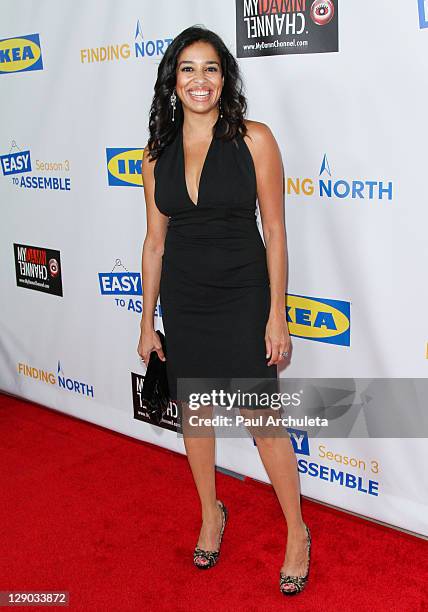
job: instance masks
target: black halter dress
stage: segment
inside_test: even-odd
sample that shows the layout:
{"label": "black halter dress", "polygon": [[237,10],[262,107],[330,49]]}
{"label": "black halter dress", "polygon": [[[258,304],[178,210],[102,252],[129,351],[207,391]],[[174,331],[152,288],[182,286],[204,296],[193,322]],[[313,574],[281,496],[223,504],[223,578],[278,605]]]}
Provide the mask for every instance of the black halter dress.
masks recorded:
{"label": "black halter dress", "polygon": [[172,399],[178,399],[177,382],[179,378],[220,379],[227,381],[232,378],[277,378],[277,365],[267,365],[264,335],[270,307],[270,289],[265,247],[256,223],[256,207],[257,189],[255,169],[251,153],[243,137],[239,133],[234,141],[223,141],[219,136],[218,121],[201,172],[197,205],[191,200],[186,186],[182,123],[179,127],[175,138],[164,150],[155,165],[155,202],[161,212],[169,216],[169,220],[163,255],[160,285],[160,303],[166,342],[168,379]]}

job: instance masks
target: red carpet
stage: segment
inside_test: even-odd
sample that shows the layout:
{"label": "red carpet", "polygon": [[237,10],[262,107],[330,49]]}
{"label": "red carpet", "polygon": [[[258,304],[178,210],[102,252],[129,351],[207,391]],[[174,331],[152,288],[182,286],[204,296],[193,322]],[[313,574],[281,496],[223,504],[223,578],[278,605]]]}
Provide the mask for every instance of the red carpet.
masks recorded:
{"label": "red carpet", "polygon": [[[230,519],[225,533],[219,565],[204,573],[192,566],[192,553],[200,527],[197,497],[186,457],[135,440],[31,403],[0,395],[2,502],[0,509],[0,590],[67,590],[70,594],[70,609],[86,611],[204,610],[265,611],[289,609],[307,611],[421,611],[427,609],[426,589],[428,574],[427,541],[303,500],[304,515],[313,535],[311,575],[306,592],[287,600],[278,590],[278,574],[285,548],[285,531],[279,506],[270,487],[250,480],[243,481],[218,473],[218,494],[230,508]],[[32,605],[31,610],[47,609]]]}

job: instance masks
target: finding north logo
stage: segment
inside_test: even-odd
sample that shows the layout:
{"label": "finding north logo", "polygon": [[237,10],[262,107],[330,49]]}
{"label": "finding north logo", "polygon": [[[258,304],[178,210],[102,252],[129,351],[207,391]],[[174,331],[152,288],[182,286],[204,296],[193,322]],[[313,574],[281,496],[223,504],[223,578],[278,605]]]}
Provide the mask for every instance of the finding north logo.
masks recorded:
{"label": "finding north logo", "polygon": [[121,42],[113,41],[107,43],[100,46],[80,49],[80,62],[83,64],[111,61],[118,61],[132,59],[161,58],[172,41],[174,37],[156,38],[151,38],[143,32],[141,21],[137,19],[134,35],[134,41]]}
{"label": "finding north logo", "polygon": [[367,180],[338,178],[334,178],[327,155],[325,153],[320,165],[319,178],[315,179],[310,177],[299,176],[295,177],[286,176],[286,183],[287,195],[308,196],[316,196],[320,198],[350,200],[366,200],[389,201],[393,201],[394,189],[392,180],[381,180],[377,178]]}
{"label": "finding north logo", "polygon": [[58,361],[56,371],[48,370],[23,362],[17,362],[17,371],[19,375],[40,382],[57,387],[66,391],[87,397],[94,398],[94,389],[93,385],[76,379],[65,374],[61,365],[60,359]]}

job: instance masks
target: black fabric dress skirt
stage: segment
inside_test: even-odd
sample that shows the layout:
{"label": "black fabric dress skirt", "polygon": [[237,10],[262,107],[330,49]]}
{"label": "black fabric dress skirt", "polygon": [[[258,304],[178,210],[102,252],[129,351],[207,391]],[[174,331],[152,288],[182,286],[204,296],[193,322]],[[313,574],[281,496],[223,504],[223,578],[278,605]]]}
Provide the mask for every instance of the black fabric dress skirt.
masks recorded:
{"label": "black fabric dress skirt", "polygon": [[169,216],[169,220],[163,256],[160,286],[160,303],[166,342],[168,380],[172,399],[180,399],[178,381],[182,379],[222,380],[226,386],[231,379],[277,379],[277,364],[268,367],[264,335],[270,308],[270,289],[265,247],[257,225],[256,212],[257,185],[254,163],[249,149],[243,137],[239,134],[234,141],[224,141],[218,136],[219,128],[217,124],[201,173],[197,204],[193,203],[188,193],[186,184],[182,124],[178,129],[175,139],[165,148],[155,165],[155,199],[158,210]]}

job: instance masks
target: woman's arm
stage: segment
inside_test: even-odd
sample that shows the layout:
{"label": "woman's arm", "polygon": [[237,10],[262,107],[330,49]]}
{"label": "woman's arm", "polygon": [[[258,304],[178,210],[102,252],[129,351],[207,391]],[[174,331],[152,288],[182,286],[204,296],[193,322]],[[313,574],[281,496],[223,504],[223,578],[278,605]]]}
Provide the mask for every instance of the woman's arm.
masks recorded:
{"label": "woman's arm", "polygon": [[142,274],[143,296],[143,311],[140,326],[142,331],[152,331],[154,327],[154,313],[159,293],[163,250],[169,217],[160,212],[155,203],[154,192],[154,168],[156,161],[150,161],[148,146],[144,150],[142,165],[143,188],[145,196],[147,229],[142,251]]}
{"label": "woman's arm", "polygon": [[248,134],[251,138],[247,143],[253,158],[256,171],[257,187],[257,193],[261,216],[263,234],[265,243],[271,295],[271,304],[266,336],[266,343],[267,355],[272,357],[268,365],[281,361],[281,353],[289,350],[291,344],[286,321],[285,302],[285,294],[287,283],[287,265],[288,261],[284,212],[284,181],[281,154],[277,143],[269,127],[261,122],[247,121]]}

